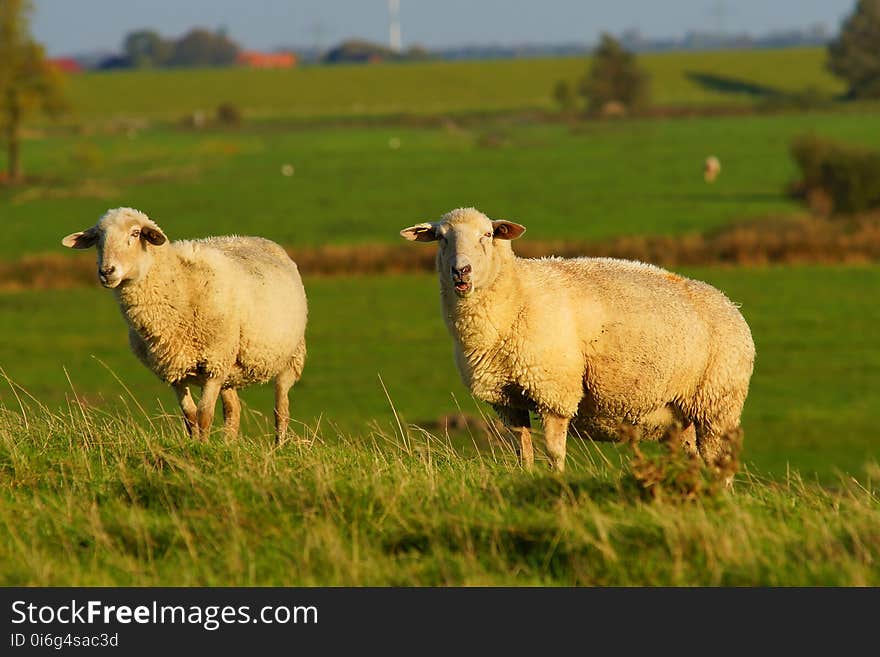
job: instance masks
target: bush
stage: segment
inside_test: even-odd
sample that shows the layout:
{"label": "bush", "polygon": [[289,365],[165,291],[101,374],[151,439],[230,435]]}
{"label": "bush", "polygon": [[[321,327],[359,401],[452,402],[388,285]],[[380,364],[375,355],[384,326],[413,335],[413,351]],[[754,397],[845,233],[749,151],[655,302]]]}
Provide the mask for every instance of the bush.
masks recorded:
{"label": "bush", "polygon": [[863,149],[812,135],[797,137],[791,145],[790,153],[801,171],[802,179],[793,186],[793,191],[805,198],[814,210],[824,214],[852,214],[880,207],[880,152]]}
{"label": "bush", "polygon": [[696,452],[696,445],[691,450],[685,449],[685,435],[680,426],[672,427],[662,439],[660,449],[643,451],[639,443],[639,431],[633,427],[623,426],[620,434],[631,449],[630,465],[631,477],[624,479],[624,483],[635,483],[643,498],[675,504],[694,501],[700,498],[715,495],[727,489],[727,482],[732,481],[740,466],[739,455],[742,447],[743,431],[739,428],[731,431],[724,436],[726,448],[721,456],[712,464],[706,464]]}
{"label": "bush", "polygon": [[553,97],[562,112],[568,112],[574,109],[578,103],[574,91],[573,86],[564,80],[559,80],[554,87],[553,92]]}
{"label": "bush", "polygon": [[230,127],[237,127],[241,125],[242,121],[242,114],[239,108],[233,104],[229,103],[224,103],[217,107],[216,118],[218,124]]}

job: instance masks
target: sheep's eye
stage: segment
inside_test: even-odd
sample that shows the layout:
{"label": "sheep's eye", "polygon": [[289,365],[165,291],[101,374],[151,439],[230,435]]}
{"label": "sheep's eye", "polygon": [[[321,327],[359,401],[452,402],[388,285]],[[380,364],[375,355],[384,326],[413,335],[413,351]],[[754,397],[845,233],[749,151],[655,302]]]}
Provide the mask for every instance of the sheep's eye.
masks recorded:
{"label": "sheep's eye", "polygon": [[140,233],[140,229],[136,229],[132,231],[131,236],[131,237],[135,238],[139,237]]}
{"label": "sheep's eye", "polygon": [[491,238],[493,235],[494,234],[490,231],[484,234],[484,237]]}

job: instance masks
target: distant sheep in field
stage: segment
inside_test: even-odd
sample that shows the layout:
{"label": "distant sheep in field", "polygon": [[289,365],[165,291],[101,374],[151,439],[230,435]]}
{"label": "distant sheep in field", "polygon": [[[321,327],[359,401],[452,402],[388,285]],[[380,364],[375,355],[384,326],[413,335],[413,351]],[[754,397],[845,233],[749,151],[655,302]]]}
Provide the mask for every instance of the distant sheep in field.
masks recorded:
{"label": "distant sheep in field", "polygon": [[436,259],[443,316],[454,342],[457,367],[474,396],[491,404],[505,423],[519,434],[518,452],[527,467],[533,464],[530,411],[538,414],[543,423],[550,466],[560,471],[564,467],[567,431],[572,427],[595,440],[618,440],[621,425],[636,426],[644,439],[659,439],[676,423],[684,427],[685,448],[712,466],[729,451],[728,435],[738,427],[753,368],[755,353],[750,330],[736,306],[714,287],[640,262],[603,258],[557,258],[525,259],[515,256],[510,241],[523,234],[525,227],[508,221],[493,221],[472,207],[450,211],[437,222],[419,224],[400,231],[406,240],[440,242]]}
{"label": "distant sheep in field", "polygon": [[704,180],[707,182],[713,182],[721,172],[721,164],[719,159],[715,156],[708,156],[704,162],[703,172]]}
{"label": "distant sheep in field", "polygon": [[[222,398],[226,433],[232,438],[239,432],[240,404],[236,390],[247,385],[275,380],[275,416],[276,442],[284,439],[289,419],[288,389],[301,377],[305,358],[306,297],[297,266],[279,245],[263,238],[229,236],[169,242],[159,226],[142,213],[129,207],[109,210],[94,227],[64,237],[62,245],[79,250],[97,246],[97,270],[102,285],[113,290],[128,326],[131,347],[137,357],[162,380],[174,387],[190,435],[205,437],[210,433],[218,395]],[[191,396],[190,385],[203,387],[198,406]]]}

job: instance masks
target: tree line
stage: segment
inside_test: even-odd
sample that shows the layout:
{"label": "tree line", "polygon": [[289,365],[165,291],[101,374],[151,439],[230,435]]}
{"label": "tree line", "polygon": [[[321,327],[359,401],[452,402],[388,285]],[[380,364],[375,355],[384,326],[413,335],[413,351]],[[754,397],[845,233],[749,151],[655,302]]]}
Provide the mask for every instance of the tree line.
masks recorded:
{"label": "tree line", "polygon": [[108,58],[101,63],[99,68],[202,67],[227,66],[235,63],[241,50],[240,46],[221,29],[216,32],[196,27],[177,39],[164,38],[154,30],[144,29],[131,32],[124,37],[122,54]]}
{"label": "tree line", "polygon": [[[60,71],[51,65],[43,46],[34,40],[30,32],[31,0],[0,0],[0,136],[6,149],[6,174],[0,174],[0,181],[15,182],[22,179],[20,150],[22,124],[32,113],[41,112],[51,117],[63,112],[67,105],[63,91],[64,79]],[[559,80],[554,89],[554,96],[564,110],[575,110],[581,96],[588,113],[623,113],[649,103],[649,79],[634,55],[610,35],[604,34],[585,75],[574,84]],[[853,11],[844,22],[838,35],[828,46],[828,68],[848,83],[848,99],[880,99],[880,0],[857,0]],[[165,39],[153,30],[139,30],[128,34],[124,40],[123,53],[108,63],[109,67],[151,67],[222,66],[234,63],[241,49],[223,30],[194,29],[178,39]],[[364,51],[348,44],[356,56],[364,56]],[[425,53],[414,51],[406,54],[418,59]]]}

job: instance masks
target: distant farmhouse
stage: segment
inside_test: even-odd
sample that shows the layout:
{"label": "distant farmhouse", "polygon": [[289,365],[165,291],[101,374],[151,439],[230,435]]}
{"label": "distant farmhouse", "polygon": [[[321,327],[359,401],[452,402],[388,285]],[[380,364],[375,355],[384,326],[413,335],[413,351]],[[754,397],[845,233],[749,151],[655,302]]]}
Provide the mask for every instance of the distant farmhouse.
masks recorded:
{"label": "distant farmhouse", "polygon": [[74,58],[65,57],[63,58],[53,58],[48,60],[48,63],[53,67],[65,74],[78,73],[84,70],[83,66]]}
{"label": "distant farmhouse", "polygon": [[251,68],[291,68],[297,65],[297,56],[291,52],[286,52],[266,53],[255,51],[245,50],[238,53],[236,63],[240,66]]}

